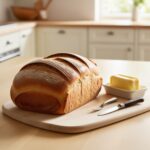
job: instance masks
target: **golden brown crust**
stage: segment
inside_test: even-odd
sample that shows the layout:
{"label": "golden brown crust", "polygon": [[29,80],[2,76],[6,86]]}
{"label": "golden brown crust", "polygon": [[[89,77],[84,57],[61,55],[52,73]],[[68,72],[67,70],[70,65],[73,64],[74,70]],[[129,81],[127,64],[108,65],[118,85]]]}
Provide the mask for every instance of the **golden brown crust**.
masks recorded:
{"label": "golden brown crust", "polygon": [[38,61],[34,61],[24,66],[21,70],[24,70],[25,68],[36,64],[37,65],[41,65],[39,64],[43,65],[47,66],[47,67],[56,71],[60,73],[58,74],[61,74],[65,79],[66,77],[66,80],[71,82],[77,77],[78,77],[77,73],[73,70],[72,70],[69,68],[63,69],[65,68],[64,65],[62,65],[58,62],[54,60],[44,61],[46,60],[36,60]]}
{"label": "golden brown crust", "polygon": [[70,53],[56,53],[58,54],[54,54],[44,58],[45,59],[59,57],[67,57],[76,59],[80,61],[86,65],[90,70],[96,74],[98,74],[98,71],[96,67],[96,64],[94,63],[90,60],[82,56],[76,54]]}
{"label": "golden brown crust", "polygon": [[34,64],[34,65],[29,67],[29,68],[24,69],[19,72],[14,79],[13,84],[16,88],[23,88],[33,86],[38,88],[43,87],[48,89],[49,90],[57,91],[60,92],[64,91],[64,89],[68,87],[68,82],[63,77],[63,76],[54,70],[51,69],[45,66]]}
{"label": "golden brown crust", "polygon": [[81,56],[74,54],[61,53],[53,55],[46,58],[33,61],[25,65],[18,73],[15,77],[11,89],[11,97],[15,104],[20,108],[27,110],[40,112],[45,113],[58,114],[62,114],[67,113],[77,108],[91,100],[99,94],[97,93],[101,88],[102,82],[101,78],[98,74],[98,69],[96,65],[91,61]]}
{"label": "golden brown crust", "polygon": [[59,58],[55,58],[55,60],[62,62],[67,65],[68,65],[73,68],[74,68],[74,70],[78,72],[80,75],[81,76],[85,74],[89,74],[90,71],[87,67],[87,66],[77,60],[71,59],[73,58],[61,57],[57,57]]}
{"label": "golden brown crust", "polygon": [[[37,93],[29,92],[26,93],[20,94],[16,99],[15,101],[14,101],[16,105],[20,108],[25,110],[38,112],[43,113],[59,114],[63,113],[58,109],[60,109],[60,105],[59,101],[55,97],[41,93]],[[44,100],[44,101],[42,100],[43,98]]]}

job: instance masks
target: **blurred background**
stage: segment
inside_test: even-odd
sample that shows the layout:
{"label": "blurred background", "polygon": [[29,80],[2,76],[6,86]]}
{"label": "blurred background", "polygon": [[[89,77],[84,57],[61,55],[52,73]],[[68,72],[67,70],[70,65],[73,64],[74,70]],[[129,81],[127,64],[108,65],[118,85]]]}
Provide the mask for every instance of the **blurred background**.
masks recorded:
{"label": "blurred background", "polygon": [[[133,15],[135,12],[135,6],[138,7],[138,14],[140,17],[140,19],[150,19],[150,0],[52,0],[51,4],[49,6],[47,11],[48,19],[51,20],[96,20],[117,19],[128,19],[128,20],[132,19]],[[36,0],[0,0],[0,21],[5,21],[9,19],[15,19],[15,18],[12,14],[11,8],[9,7],[14,6],[30,7],[32,8],[36,2]],[[46,4],[48,0],[43,0],[43,3]]]}

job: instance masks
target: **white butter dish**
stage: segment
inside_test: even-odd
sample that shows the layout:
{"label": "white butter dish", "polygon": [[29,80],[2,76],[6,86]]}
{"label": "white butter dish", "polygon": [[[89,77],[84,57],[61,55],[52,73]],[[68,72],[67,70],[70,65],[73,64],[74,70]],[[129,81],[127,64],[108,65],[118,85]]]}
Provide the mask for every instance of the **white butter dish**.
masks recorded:
{"label": "white butter dish", "polygon": [[138,90],[131,90],[133,91],[127,90],[116,88],[113,87],[108,84],[106,84],[102,86],[106,87],[105,88],[107,94],[109,94],[117,96],[128,99],[138,99],[143,97],[145,93],[145,91],[148,89],[144,86],[140,86],[140,89]]}

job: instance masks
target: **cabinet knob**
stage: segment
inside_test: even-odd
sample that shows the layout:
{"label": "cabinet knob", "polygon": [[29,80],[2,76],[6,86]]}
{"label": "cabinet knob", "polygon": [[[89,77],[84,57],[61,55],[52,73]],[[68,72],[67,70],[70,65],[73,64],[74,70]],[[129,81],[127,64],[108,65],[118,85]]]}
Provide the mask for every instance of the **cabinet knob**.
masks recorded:
{"label": "cabinet knob", "polygon": [[64,30],[59,30],[58,33],[61,34],[65,34],[67,32]]}
{"label": "cabinet knob", "polygon": [[22,38],[26,38],[28,36],[24,34],[23,33]]}
{"label": "cabinet knob", "polygon": [[127,51],[130,52],[133,50],[131,48],[127,48]]}
{"label": "cabinet knob", "polygon": [[6,41],[6,44],[7,46],[11,44],[11,42],[10,41]]}
{"label": "cabinet knob", "polygon": [[115,34],[113,31],[109,31],[108,30],[107,35],[112,36]]}

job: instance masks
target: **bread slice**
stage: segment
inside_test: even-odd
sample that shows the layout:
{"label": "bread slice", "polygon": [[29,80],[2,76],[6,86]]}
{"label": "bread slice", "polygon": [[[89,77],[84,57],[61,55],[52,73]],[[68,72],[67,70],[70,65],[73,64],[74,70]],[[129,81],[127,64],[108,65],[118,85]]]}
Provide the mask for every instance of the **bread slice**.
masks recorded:
{"label": "bread slice", "polygon": [[97,67],[95,63],[88,59],[84,57],[75,54],[65,53],[58,53],[45,58],[34,61],[26,65],[18,72],[13,81],[10,93],[11,93],[11,97],[14,103],[20,108],[25,110],[38,112],[42,113],[59,114],[63,114],[68,113],[77,108],[85,104],[91,100],[97,97],[102,85],[102,79],[100,75]]}

